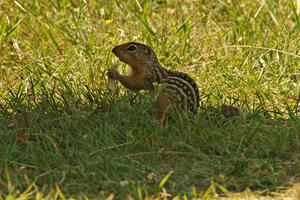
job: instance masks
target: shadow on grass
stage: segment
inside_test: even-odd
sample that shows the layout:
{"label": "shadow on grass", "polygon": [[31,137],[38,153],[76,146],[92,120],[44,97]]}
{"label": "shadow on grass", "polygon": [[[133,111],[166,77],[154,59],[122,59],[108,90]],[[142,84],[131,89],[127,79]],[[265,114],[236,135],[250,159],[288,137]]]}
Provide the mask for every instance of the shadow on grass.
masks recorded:
{"label": "shadow on grass", "polygon": [[[168,122],[166,126],[161,126],[147,111],[152,103],[142,101],[129,95],[125,95],[115,98],[110,94],[99,91],[86,90],[81,93],[75,94],[71,92],[60,91],[59,95],[52,95],[45,92],[38,100],[30,96],[12,95],[1,108],[0,133],[0,157],[1,169],[8,168],[12,182],[18,188],[25,189],[29,183],[34,182],[41,187],[45,185],[50,187],[56,184],[60,185],[65,194],[87,194],[97,195],[100,191],[106,194],[117,193],[121,196],[132,192],[133,188],[140,186],[147,192],[157,191],[157,187],[162,178],[171,171],[174,172],[164,187],[172,193],[178,193],[190,191],[193,186],[200,190],[207,188],[212,182],[216,182],[233,191],[241,191],[248,187],[254,190],[259,189],[265,189],[274,190],[278,187],[292,184],[299,180],[300,118],[280,119],[269,118],[259,112],[247,112],[230,117],[224,117],[222,108],[203,107],[196,120],[192,122],[181,116],[176,116]],[[6,177],[2,174],[0,184],[4,185]]]}

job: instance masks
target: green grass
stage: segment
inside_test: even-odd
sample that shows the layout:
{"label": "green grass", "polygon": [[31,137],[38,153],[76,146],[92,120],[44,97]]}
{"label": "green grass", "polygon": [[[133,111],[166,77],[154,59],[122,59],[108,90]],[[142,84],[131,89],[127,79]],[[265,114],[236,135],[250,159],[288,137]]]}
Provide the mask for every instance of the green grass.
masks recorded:
{"label": "green grass", "polygon": [[[280,187],[288,186],[300,181],[300,70],[300,18],[296,13],[296,7],[291,0],[277,1],[273,0],[261,1],[245,0],[241,2],[232,0],[208,1],[124,1],[77,1],[59,0],[50,2],[33,0],[21,1],[6,0],[0,3],[0,177],[0,197],[8,194],[13,184],[15,190],[24,191],[33,183],[47,193],[58,185],[65,196],[91,196],[117,194],[118,199],[128,195],[139,197],[138,187],[142,194],[156,194],[160,191],[159,184],[169,172],[173,172],[163,186],[169,193],[193,195],[193,186],[202,195],[212,183],[217,183],[232,191],[241,191],[245,189],[275,191]],[[146,111],[154,105],[145,94],[134,95],[120,86],[116,92],[108,91],[105,72],[116,59],[110,51],[115,45],[132,40],[146,43],[154,48],[162,65],[168,68],[189,73],[196,81],[200,89],[201,107],[198,118],[192,123],[180,116],[163,127]],[[243,115],[227,119],[221,115],[220,109],[221,104],[229,104],[243,108]]]}

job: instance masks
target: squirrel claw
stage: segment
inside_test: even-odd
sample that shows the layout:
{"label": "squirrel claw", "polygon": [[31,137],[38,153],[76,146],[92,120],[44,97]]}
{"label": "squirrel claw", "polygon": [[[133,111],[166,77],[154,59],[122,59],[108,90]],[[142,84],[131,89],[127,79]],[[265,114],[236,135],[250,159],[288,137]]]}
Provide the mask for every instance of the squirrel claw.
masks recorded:
{"label": "squirrel claw", "polygon": [[119,75],[117,71],[114,69],[110,68],[107,72],[106,74],[108,78],[112,79],[117,80]]}

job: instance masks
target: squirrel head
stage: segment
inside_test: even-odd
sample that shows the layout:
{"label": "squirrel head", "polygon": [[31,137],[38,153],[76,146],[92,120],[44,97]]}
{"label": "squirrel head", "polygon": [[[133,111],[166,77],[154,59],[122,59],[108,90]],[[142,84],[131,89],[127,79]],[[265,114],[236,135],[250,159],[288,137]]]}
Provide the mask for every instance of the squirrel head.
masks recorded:
{"label": "squirrel head", "polygon": [[[122,44],[117,46],[112,49],[112,51],[119,59],[121,61],[129,65],[134,69],[138,70],[143,67],[150,68],[158,63],[157,57],[156,56],[153,50],[148,46],[140,43],[134,42],[127,42],[129,43]],[[143,69],[146,70],[148,69]]]}

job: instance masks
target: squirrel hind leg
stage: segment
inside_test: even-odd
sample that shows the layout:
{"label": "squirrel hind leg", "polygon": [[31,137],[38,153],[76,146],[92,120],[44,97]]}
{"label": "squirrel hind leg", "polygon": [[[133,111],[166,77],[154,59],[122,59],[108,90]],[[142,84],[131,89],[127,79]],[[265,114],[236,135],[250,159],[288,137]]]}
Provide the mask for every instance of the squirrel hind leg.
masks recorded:
{"label": "squirrel hind leg", "polygon": [[158,98],[156,102],[156,111],[155,115],[157,119],[159,119],[161,123],[164,123],[166,114],[172,103],[172,102],[169,95],[167,93],[163,92],[158,96]]}

